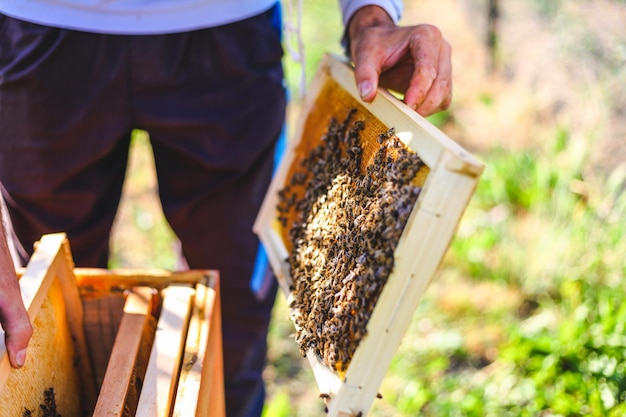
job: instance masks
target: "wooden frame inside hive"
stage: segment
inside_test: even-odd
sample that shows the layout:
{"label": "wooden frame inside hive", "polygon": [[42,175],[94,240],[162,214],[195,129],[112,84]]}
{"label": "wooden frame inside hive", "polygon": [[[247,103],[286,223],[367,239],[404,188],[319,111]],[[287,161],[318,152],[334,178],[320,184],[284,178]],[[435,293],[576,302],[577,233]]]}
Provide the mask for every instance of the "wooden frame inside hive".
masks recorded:
{"label": "wooden frame inside hive", "polygon": [[[284,190],[294,184],[294,174],[300,170],[313,149],[323,144],[332,120],[344,120],[349,112],[355,112],[354,119],[365,126],[361,133],[363,167],[378,163],[373,156],[380,144],[379,136],[392,129],[406,147],[417,154],[426,166],[419,170],[414,180],[421,190],[393,253],[394,262],[393,267],[368,319],[366,335],[362,337],[346,369],[339,372],[323,363],[322,358],[310,349],[306,354],[314,372],[319,389],[326,400],[329,416],[356,416],[366,413],[377,394],[380,384],[408,326],[420,298],[442,259],[463,213],[476,187],[483,165],[440,131],[386,91],[380,90],[375,100],[369,104],[361,101],[356,88],[352,68],[340,59],[327,54],[313,82],[294,136],[289,143],[254,226],[267,252],[270,263],[284,293],[290,299],[294,298],[294,280],[291,276],[289,260],[294,245],[290,240],[290,229],[297,221],[294,212],[285,212],[281,205],[285,197]],[[314,185],[304,180],[294,195],[301,196]]]}
{"label": "wooden frame inside hive", "polygon": [[75,268],[65,233],[42,236],[26,268],[18,271],[22,295],[34,328],[26,363],[20,370],[11,369],[4,345],[0,342],[0,416],[44,415],[83,416],[172,416],[221,417],[225,416],[218,272],[210,270],[196,270],[176,272],[144,269],[123,269]]}

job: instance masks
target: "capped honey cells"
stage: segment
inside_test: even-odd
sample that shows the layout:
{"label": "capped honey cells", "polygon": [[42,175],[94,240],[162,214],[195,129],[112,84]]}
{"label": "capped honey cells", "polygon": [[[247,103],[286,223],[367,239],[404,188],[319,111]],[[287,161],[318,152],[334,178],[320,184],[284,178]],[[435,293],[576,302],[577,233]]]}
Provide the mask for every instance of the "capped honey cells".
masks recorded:
{"label": "capped honey cells", "polygon": [[379,296],[394,265],[394,251],[421,190],[416,177],[421,168],[427,169],[417,154],[408,148],[396,135],[393,128],[379,133],[374,143],[375,149],[369,149],[369,156],[366,161],[361,136],[367,127],[354,109],[349,111],[343,121],[331,120],[319,146],[314,147],[302,161],[301,166],[293,168],[285,186],[279,191],[278,218],[283,228],[287,228],[290,246],[288,261],[293,283],[289,303],[296,332],[295,337],[303,356],[310,350],[316,353],[325,365],[339,373],[345,372],[359,343],[367,334],[367,324]]}

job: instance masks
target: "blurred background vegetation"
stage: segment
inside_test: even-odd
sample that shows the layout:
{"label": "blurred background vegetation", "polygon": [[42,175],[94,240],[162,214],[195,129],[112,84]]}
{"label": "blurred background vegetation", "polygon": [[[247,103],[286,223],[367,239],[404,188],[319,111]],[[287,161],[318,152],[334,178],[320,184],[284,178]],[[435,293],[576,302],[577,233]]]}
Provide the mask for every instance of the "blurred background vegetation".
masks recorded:
{"label": "blurred background vegetation", "polygon": [[[440,27],[453,49],[455,97],[449,110],[430,118],[432,122],[484,162],[486,169],[441,268],[426,293],[381,388],[383,399],[374,401],[371,416],[626,416],[626,305],[623,301],[626,270],[626,111],[626,2],[615,0],[440,0],[407,2],[402,24],[432,23]],[[144,132],[135,132],[128,176],[112,242],[112,267],[177,267],[176,242],[160,212],[148,139]],[[295,345],[284,299],[279,294],[270,336],[269,361],[265,375],[268,385],[267,417],[322,416],[323,406],[311,372]],[[339,43],[342,27],[335,0],[304,0],[301,27],[305,46],[306,80],[310,80],[324,51],[342,53]],[[285,62],[290,93],[289,126],[297,119],[300,101],[300,66],[286,55]],[[291,3],[285,2],[286,21],[297,25],[297,14],[289,12]]]}

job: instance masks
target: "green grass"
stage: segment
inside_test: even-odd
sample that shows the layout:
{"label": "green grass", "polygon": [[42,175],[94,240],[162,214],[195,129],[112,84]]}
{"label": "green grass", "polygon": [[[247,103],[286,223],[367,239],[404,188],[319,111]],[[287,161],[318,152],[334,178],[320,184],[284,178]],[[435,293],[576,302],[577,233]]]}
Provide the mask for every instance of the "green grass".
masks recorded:
{"label": "green grass", "polygon": [[[450,292],[460,280],[473,282],[476,287],[487,281],[508,287],[519,293],[512,301],[511,309],[497,314],[469,309],[460,311],[427,298],[418,316],[431,317],[436,327],[457,336],[446,351],[442,342],[423,351],[405,350],[389,371],[390,379],[410,380],[420,388],[419,401],[404,406],[398,401],[399,415],[465,416],[602,415],[623,415],[626,396],[626,335],[626,309],[623,305],[622,279],[626,272],[626,244],[622,238],[626,227],[626,196],[623,192],[625,172],[617,171],[605,183],[584,196],[572,191],[572,184],[581,181],[581,162],[575,146],[554,146],[550,152],[531,151],[517,152],[495,149],[482,155],[488,166],[459,233],[452,245],[440,278]],[[499,328],[500,338],[494,356],[477,361],[469,344],[473,332],[485,332]],[[531,311],[522,311],[530,303]]]}

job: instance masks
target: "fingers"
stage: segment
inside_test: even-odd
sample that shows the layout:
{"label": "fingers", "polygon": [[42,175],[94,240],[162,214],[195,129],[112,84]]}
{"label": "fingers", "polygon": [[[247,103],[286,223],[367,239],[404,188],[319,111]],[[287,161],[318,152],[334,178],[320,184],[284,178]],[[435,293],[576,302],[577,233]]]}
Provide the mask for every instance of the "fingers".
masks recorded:
{"label": "fingers", "polygon": [[0,278],[0,322],[5,333],[5,343],[10,362],[12,367],[17,368],[21,367],[25,361],[27,347],[33,332],[32,326],[27,312],[24,306],[20,295],[18,282],[14,275],[11,277],[7,274]]}
{"label": "fingers", "polygon": [[2,323],[5,328],[5,342],[10,362],[12,367],[17,368],[21,367],[25,363],[26,355],[26,349],[31,338],[33,330],[27,315],[25,317],[19,316],[13,323],[13,319],[7,321],[7,323]]}
{"label": "fingers", "polygon": [[387,25],[383,27],[370,27],[351,32],[353,37],[351,42],[355,72],[355,79],[360,96],[364,101],[369,102],[374,99],[379,84],[404,94],[404,102],[424,117],[449,107],[452,96],[452,79],[451,48],[437,27],[430,25],[423,25],[400,27]]}
{"label": "fingers", "polygon": [[388,51],[389,43],[387,38],[389,34],[388,30],[396,28],[394,22],[384,9],[373,5],[363,7],[356,11],[350,20],[348,28],[353,61],[355,65],[355,79],[360,97],[367,102],[374,100],[378,86],[379,79],[384,63],[388,58]]}
{"label": "fingers", "polygon": [[4,330],[4,343],[6,346],[9,357],[9,361],[14,368],[20,368],[26,359],[26,348],[30,339],[33,334],[33,328],[31,324],[23,301],[19,282],[15,273],[15,268],[5,239],[6,233],[3,222],[2,213],[0,209],[0,324]]}
{"label": "fingers", "polygon": [[414,71],[405,94],[404,102],[422,115],[426,116],[447,108],[450,104],[452,93],[452,80],[451,47],[443,38],[440,32],[436,27],[429,25],[422,25],[419,32],[415,33],[409,42],[409,48],[414,64]]}
{"label": "fingers", "polygon": [[11,366],[18,368],[24,364],[26,355],[26,349],[32,335],[33,331],[28,315],[23,305],[18,293],[18,299],[10,299],[4,296],[0,303],[0,321],[5,332],[5,343]]}
{"label": "fingers", "polygon": [[4,340],[11,365],[16,368],[21,367],[24,363],[26,355],[26,349],[33,332],[29,317],[22,300],[18,279],[4,239],[4,233],[0,217],[0,322],[5,333],[5,340]]}
{"label": "fingers", "polygon": [[360,64],[355,62],[355,79],[361,99],[367,102],[371,102],[375,97],[378,86],[378,81],[380,74],[380,68],[377,67],[368,62]]}
{"label": "fingers", "polygon": [[423,116],[427,116],[446,109],[450,106],[452,95],[452,76],[451,53],[451,49],[448,43],[444,41],[440,50],[439,59],[439,63],[437,73],[422,101],[413,103],[407,103]]}

